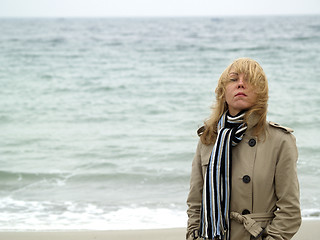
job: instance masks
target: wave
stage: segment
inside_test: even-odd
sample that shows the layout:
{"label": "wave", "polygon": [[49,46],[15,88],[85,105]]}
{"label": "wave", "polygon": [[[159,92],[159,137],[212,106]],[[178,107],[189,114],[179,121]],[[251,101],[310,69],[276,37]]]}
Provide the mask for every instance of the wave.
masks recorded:
{"label": "wave", "polygon": [[49,38],[49,39],[44,37],[42,38],[29,38],[25,40],[26,43],[31,44],[40,44],[38,43],[50,44],[54,45],[54,46],[66,43],[67,41],[67,39],[66,38],[58,37]]}
{"label": "wave", "polygon": [[88,88],[87,91],[90,92],[108,92],[120,90],[125,90],[127,87],[124,85],[120,85],[118,86],[104,86],[96,87]]}
{"label": "wave", "polygon": [[66,176],[69,174],[67,173],[38,173],[20,172],[2,171],[0,171],[0,181],[8,181],[12,180],[25,181],[36,180],[47,179],[60,178],[64,175]]}
{"label": "wave", "polygon": [[105,181],[107,182],[114,181],[118,183],[121,182],[131,184],[138,183],[136,184],[143,183],[153,184],[162,182],[165,184],[172,183],[176,183],[180,181],[187,182],[189,179],[189,175],[182,175],[160,174],[156,174],[152,172],[147,173],[135,173],[115,172],[112,172],[108,173],[101,173],[81,174],[73,175],[71,180],[76,181],[96,181],[98,182]]}
{"label": "wave", "polygon": [[49,180],[52,179],[68,179],[68,181],[84,182],[88,182],[115,181],[127,182],[131,184],[135,182],[140,182],[157,183],[161,181],[165,183],[173,183],[181,181],[188,181],[189,175],[185,174],[177,175],[178,174],[173,175],[169,173],[167,174],[155,174],[154,172],[136,173],[117,172],[111,169],[104,171],[107,171],[102,173],[95,170],[96,169],[101,169],[102,165],[104,170],[107,164],[97,165],[94,170],[92,168],[67,172],[55,173],[42,173],[22,172],[0,171],[0,181],[15,181],[17,180],[21,182],[38,181],[45,179]]}
{"label": "wave", "polygon": [[0,115],[0,124],[9,123],[11,123],[13,120],[13,118],[7,115]]}
{"label": "wave", "polygon": [[301,213],[302,215],[302,217],[307,218],[320,218],[320,209],[302,209]]}

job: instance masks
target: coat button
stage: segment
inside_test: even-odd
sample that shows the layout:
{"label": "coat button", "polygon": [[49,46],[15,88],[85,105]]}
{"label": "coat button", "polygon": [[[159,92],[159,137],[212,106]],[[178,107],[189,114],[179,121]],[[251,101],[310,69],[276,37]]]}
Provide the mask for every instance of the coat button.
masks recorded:
{"label": "coat button", "polygon": [[252,138],[253,139],[250,139],[248,143],[250,147],[252,147],[256,145],[256,140]]}
{"label": "coat button", "polygon": [[248,209],[244,209],[242,212],[242,215],[250,214],[250,211]]}
{"label": "coat button", "polygon": [[245,176],[244,175],[242,179],[244,183],[249,183],[251,180],[250,176],[246,175]]}

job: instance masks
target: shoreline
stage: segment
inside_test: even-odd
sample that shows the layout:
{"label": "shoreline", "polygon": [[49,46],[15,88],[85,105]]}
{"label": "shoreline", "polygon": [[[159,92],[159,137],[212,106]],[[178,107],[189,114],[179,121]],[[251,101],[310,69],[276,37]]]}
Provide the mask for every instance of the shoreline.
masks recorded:
{"label": "shoreline", "polygon": [[[186,228],[168,228],[166,229],[157,229],[135,230],[80,230],[34,231],[0,231],[0,240],[44,240],[42,239],[51,240],[104,240],[108,239],[127,240],[127,239],[134,240],[139,240],[143,239],[148,240],[160,240],[164,239],[169,240],[184,240],[185,238]],[[320,234],[320,219],[312,220],[303,220],[300,228],[296,235],[291,240],[313,240],[318,238]]]}

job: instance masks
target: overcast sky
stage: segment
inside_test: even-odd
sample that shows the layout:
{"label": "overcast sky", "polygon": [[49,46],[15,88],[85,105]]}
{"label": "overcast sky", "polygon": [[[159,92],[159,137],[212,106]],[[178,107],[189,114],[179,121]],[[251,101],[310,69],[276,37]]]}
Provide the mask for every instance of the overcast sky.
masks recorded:
{"label": "overcast sky", "polygon": [[0,0],[0,17],[104,17],[127,16],[193,16],[254,15],[303,14],[320,14],[320,0]]}

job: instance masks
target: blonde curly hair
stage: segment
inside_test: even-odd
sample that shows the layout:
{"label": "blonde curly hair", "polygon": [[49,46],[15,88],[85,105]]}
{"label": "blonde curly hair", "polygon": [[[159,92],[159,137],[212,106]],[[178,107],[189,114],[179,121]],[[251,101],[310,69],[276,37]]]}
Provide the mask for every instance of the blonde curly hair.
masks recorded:
{"label": "blonde curly hair", "polygon": [[224,70],[219,79],[218,84],[215,90],[216,101],[212,108],[212,113],[210,117],[205,121],[204,130],[201,136],[202,143],[208,145],[214,143],[217,133],[217,128],[218,122],[221,117],[226,110],[228,110],[228,105],[227,105],[225,96],[226,86],[230,81],[229,74],[232,70],[238,73],[244,73],[247,79],[248,83],[252,85],[257,95],[257,99],[253,106],[246,111],[245,117],[245,121],[248,122],[248,120],[253,114],[258,116],[258,121],[254,128],[254,134],[257,136],[264,135],[265,133],[266,124],[268,93],[268,84],[266,76],[262,68],[255,60],[248,58],[239,58],[232,63]]}

